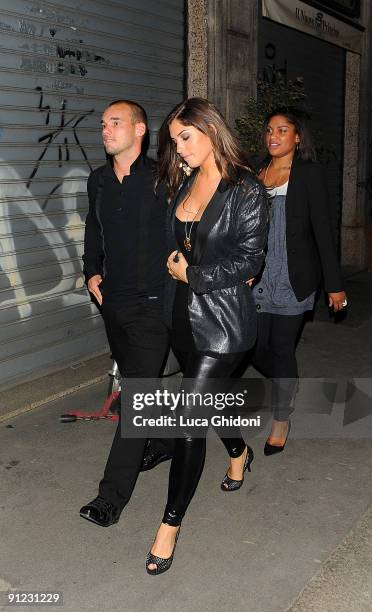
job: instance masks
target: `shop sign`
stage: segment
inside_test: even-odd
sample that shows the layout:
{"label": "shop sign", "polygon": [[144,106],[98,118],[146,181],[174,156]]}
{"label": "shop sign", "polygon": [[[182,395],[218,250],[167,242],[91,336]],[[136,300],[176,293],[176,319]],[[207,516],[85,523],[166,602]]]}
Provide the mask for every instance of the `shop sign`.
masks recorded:
{"label": "shop sign", "polygon": [[262,12],[263,16],[274,21],[301,31],[342,47],[354,52],[361,53],[361,46],[363,33],[352,26],[310,6],[299,0],[262,0]]}
{"label": "shop sign", "polygon": [[322,0],[318,3],[324,6],[327,11],[327,7],[336,10],[344,15],[349,16],[355,18],[359,18],[360,14],[360,0]]}

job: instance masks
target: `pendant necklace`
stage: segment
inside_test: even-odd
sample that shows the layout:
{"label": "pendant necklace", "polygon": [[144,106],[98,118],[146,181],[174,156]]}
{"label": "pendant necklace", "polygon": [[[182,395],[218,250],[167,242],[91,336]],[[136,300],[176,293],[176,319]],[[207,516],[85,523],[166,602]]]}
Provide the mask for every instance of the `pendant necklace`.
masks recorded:
{"label": "pendant necklace", "polygon": [[198,214],[202,206],[202,204],[201,204],[195,214],[193,218],[188,232],[187,226],[189,221],[188,216],[189,213],[187,211],[187,219],[185,223],[185,233],[184,246],[185,250],[189,252],[192,250],[191,237],[192,230],[196,217]]}
{"label": "pendant necklace", "polygon": [[[191,223],[189,230],[188,231],[189,215],[192,211],[188,211],[184,206],[187,201],[190,197],[193,189],[191,189],[187,195],[182,205],[184,211],[186,212],[187,216],[185,224],[185,238],[183,242],[185,250],[189,252],[192,250],[191,235],[193,226],[196,218],[199,212],[202,207],[203,203],[202,202],[193,217]],[[194,183],[192,187],[196,188],[195,187],[197,181],[200,174],[198,174]]]}

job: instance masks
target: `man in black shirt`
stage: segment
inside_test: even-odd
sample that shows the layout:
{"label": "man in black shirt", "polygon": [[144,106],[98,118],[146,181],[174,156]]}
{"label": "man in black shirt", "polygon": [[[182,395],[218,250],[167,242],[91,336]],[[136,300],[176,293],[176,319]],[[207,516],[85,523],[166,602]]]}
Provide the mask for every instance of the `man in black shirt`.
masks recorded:
{"label": "man in black shirt", "polygon": [[[111,103],[103,113],[101,122],[104,147],[108,156],[107,164],[90,173],[88,181],[89,212],[87,216],[83,260],[88,289],[100,305],[112,354],[123,377],[138,378],[155,378],[159,376],[168,348],[168,333],[162,318],[163,286],[166,273],[165,226],[166,199],[154,194],[156,163],[142,153],[142,146],[148,130],[146,113],[140,105],[131,101],[123,100]],[[118,521],[121,511],[129,500],[142,464],[146,443],[146,439],[121,438],[120,423],[115,435],[103,478],[100,483],[98,497],[80,509],[80,516],[102,526],[108,526]],[[151,467],[169,457],[168,450],[159,440],[158,447],[149,452]]]}

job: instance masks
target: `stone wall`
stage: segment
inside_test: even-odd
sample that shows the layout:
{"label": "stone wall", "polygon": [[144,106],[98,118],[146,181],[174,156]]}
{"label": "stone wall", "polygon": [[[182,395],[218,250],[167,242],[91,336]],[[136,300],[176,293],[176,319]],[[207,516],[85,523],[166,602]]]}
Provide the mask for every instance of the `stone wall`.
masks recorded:
{"label": "stone wall", "polygon": [[187,11],[187,43],[186,56],[187,92],[188,97],[208,97],[208,0],[188,0],[186,9]]}
{"label": "stone wall", "polygon": [[240,114],[242,103],[247,96],[255,95],[257,68],[257,19],[258,5],[256,0],[187,0],[188,19],[187,80],[187,96],[201,95],[213,101],[225,115],[232,125],[236,117]]}

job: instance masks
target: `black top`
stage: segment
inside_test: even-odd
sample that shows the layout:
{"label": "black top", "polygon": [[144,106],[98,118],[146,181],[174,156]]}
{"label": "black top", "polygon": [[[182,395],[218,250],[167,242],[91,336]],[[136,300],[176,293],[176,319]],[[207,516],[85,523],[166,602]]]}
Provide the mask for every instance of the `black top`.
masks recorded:
{"label": "black top", "polygon": [[110,161],[104,166],[92,172],[88,180],[89,211],[86,222],[84,265],[85,272],[88,279],[96,273],[105,276],[101,287],[105,301],[121,301],[131,296],[159,295],[163,288],[166,272],[166,258],[165,225],[166,203],[164,197],[157,197],[154,192],[155,164],[152,160],[140,155],[131,166],[129,175],[120,182],[117,177]]}
{"label": "black top", "polygon": [[[189,285],[181,281],[177,281],[177,285],[173,307],[171,335],[171,344],[180,351],[187,352],[195,348],[194,345],[188,311],[188,299]],[[192,255],[192,251],[187,251],[184,246],[185,232],[185,227],[186,223],[181,221],[176,216],[175,221],[175,234],[179,250],[184,256],[188,264],[191,265]],[[194,222],[191,231],[190,241],[193,248],[195,244],[198,222]],[[190,221],[187,225],[188,233],[190,230]]]}

